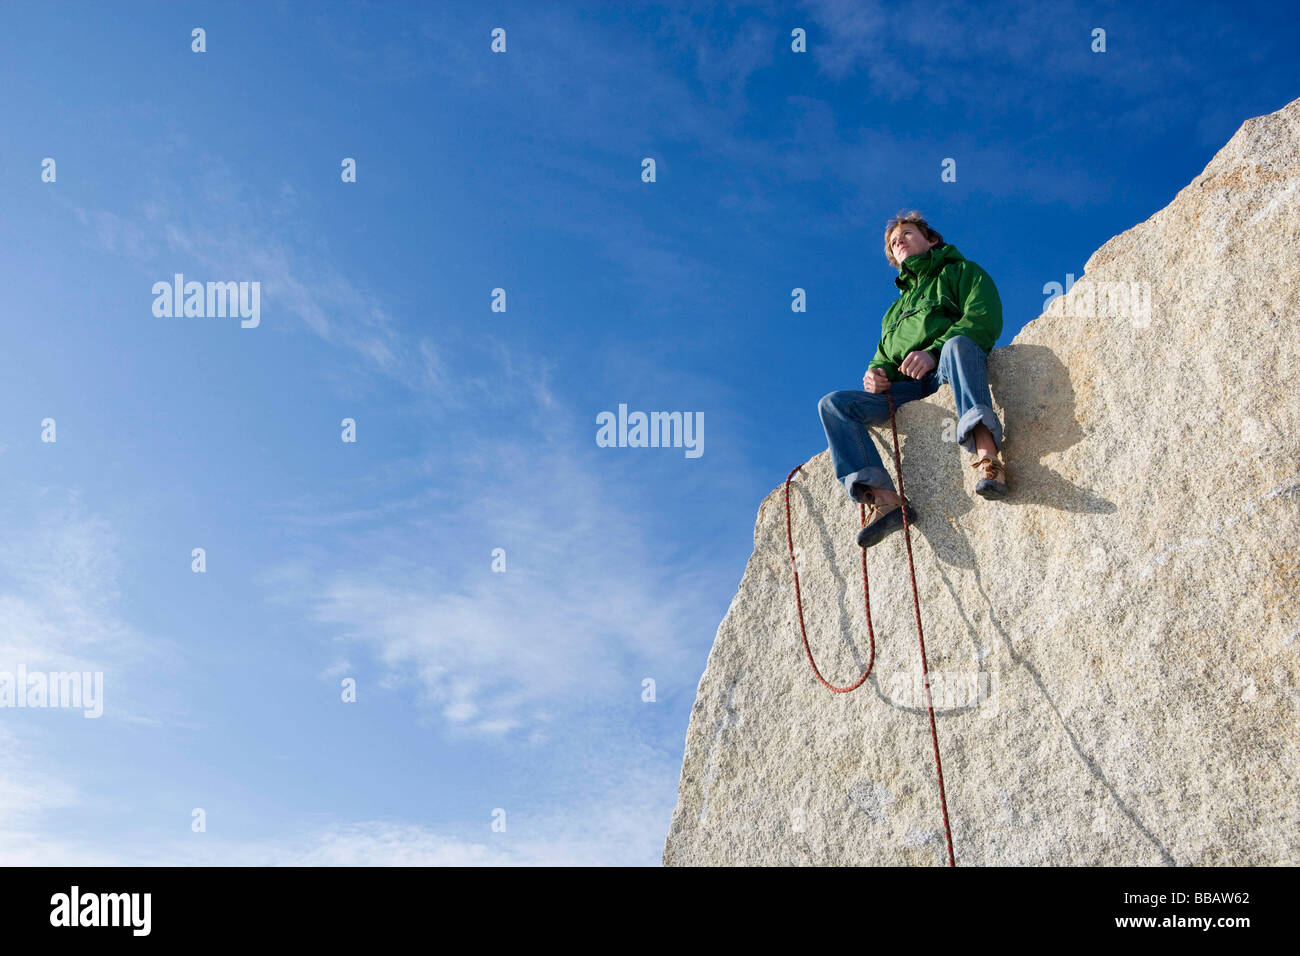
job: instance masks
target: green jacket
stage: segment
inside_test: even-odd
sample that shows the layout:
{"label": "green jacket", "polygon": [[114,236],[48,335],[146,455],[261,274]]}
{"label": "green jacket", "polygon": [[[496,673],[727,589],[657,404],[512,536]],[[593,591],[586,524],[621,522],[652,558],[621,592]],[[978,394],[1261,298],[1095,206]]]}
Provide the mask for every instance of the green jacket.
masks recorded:
{"label": "green jacket", "polygon": [[990,276],[975,262],[965,259],[952,244],[940,243],[927,252],[908,257],[900,266],[895,283],[901,291],[901,297],[890,306],[882,320],[882,335],[868,370],[882,367],[891,381],[913,380],[897,368],[913,350],[930,350],[937,362],[942,344],[956,335],[966,335],[986,352],[991,351],[1002,329],[1002,309],[999,295]]}

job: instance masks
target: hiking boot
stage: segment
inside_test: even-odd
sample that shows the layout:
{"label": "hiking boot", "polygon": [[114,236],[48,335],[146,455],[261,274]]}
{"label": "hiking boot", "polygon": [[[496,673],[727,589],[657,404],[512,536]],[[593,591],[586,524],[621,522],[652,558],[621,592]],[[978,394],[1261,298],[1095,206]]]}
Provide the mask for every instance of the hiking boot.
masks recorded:
{"label": "hiking boot", "polygon": [[989,500],[1004,498],[1008,490],[1005,478],[1005,470],[1003,465],[996,455],[992,457],[984,456],[972,463],[971,467],[975,469],[978,477],[975,489],[975,493]]}
{"label": "hiking boot", "polygon": [[903,526],[904,507],[908,523],[913,525],[916,521],[915,509],[909,503],[902,507],[898,504],[883,505],[875,501],[874,496],[866,505],[866,524],[858,531],[857,542],[863,549],[874,545],[886,535]]}

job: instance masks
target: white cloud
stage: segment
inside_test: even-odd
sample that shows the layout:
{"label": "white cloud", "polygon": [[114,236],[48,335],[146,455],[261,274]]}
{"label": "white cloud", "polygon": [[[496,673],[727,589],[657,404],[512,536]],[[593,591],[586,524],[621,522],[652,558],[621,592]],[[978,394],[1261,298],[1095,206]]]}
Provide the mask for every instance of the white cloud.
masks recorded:
{"label": "white cloud", "polygon": [[[461,485],[450,508],[443,502],[428,523],[414,519],[424,508],[395,509],[400,518],[353,529],[347,553],[297,561],[270,571],[264,584],[277,601],[297,605],[332,638],[380,663],[387,685],[412,691],[452,727],[491,735],[532,726],[599,700],[637,693],[643,676],[655,676],[662,685],[699,679],[693,651],[717,621],[703,621],[700,610],[726,583],[695,565],[676,565],[657,556],[648,542],[655,518],[624,506],[615,491],[617,476],[592,475],[566,447],[547,451],[548,442],[539,435],[538,448],[528,455],[528,480],[515,502],[492,485]],[[511,460],[507,452],[489,442],[479,450],[489,459]],[[506,550],[506,572],[492,572],[492,548]],[[429,524],[440,529],[436,538],[429,537]]]}
{"label": "white cloud", "polygon": [[0,670],[23,664],[30,670],[108,671],[138,662],[145,653],[145,639],[119,617],[119,539],[107,519],[86,513],[75,492],[42,491],[13,485],[2,518],[6,533],[0,537],[0,660]]}
{"label": "white cloud", "polygon": [[[7,834],[11,837],[23,826],[30,824],[37,812],[72,805],[76,801],[74,789],[59,777],[34,769],[30,748],[13,730],[0,726],[0,835]],[[0,859],[8,862],[7,855],[0,849]]]}
{"label": "white cloud", "polygon": [[[82,241],[104,252],[127,257],[156,270],[155,280],[168,279],[176,272],[188,272],[187,279],[261,282],[262,317],[268,331],[285,328],[282,318],[292,316],[326,342],[351,351],[361,360],[361,367],[417,389],[429,386],[432,353],[407,344],[392,316],[327,262],[317,263],[293,252],[289,242],[273,233],[275,203],[260,203],[222,162],[210,156],[202,156],[206,173],[202,188],[181,196],[166,196],[167,185],[159,181],[158,194],[134,214],[70,206],[71,212],[87,231]],[[206,274],[194,275],[196,266]]]}
{"label": "white cloud", "polygon": [[52,831],[46,817],[49,811],[86,804],[86,798],[64,781],[35,771],[29,756],[0,730],[0,860],[11,866],[611,866],[659,865],[672,807],[661,778],[677,768],[669,755],[632,749],[617,768],[607,761],[588,777],[593,789],[567,802],[539,808],[504,807],[505,831],[495,833],[490,826],[498,808],[485,805],[481,823],[473,827],[438,827],[397,820],[330,821],[298,824],[282,835],[245,839],[212,830],[154,842],[111,832],[99,838],[71,837]]}

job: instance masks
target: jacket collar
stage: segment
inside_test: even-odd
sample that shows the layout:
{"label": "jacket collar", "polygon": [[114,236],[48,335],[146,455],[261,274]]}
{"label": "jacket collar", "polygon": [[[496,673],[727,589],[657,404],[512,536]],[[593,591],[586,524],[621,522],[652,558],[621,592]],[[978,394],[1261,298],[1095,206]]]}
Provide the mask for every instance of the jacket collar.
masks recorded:
{"label": "jacket collar", "polygon": [[936,272],[949,261],[957,261],[963,258],[956,248],[948,243],[941,243],[926,252],[907,257],[899,267],[899,274],[894,281],[901,291],[907,289],[918,280]]}

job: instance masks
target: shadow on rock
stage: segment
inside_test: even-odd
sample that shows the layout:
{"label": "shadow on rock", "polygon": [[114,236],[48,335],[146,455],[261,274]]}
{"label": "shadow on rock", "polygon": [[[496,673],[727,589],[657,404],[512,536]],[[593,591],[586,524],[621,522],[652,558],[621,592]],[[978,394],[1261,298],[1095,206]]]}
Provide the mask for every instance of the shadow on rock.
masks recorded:
{"label": "shadow on rock", "polygon": [[[994,350],[989,361],[990,389],[1003,417],[1004,439],[1001,456],[1006,465],[1010,490],[1007,498],[989,502],[973,494],[975,479],[970,467],[975,458],[956,444],[956,421],[952,412],[936,400],[911,401],[900,408],[896,418],[904,470],[902,487],[920,514],[914,531],[923,535],[941,561],[957,568],[974,569],[976,554],[958,520],[974,508],[1002,508],[1031,504],[1077,513],[1113,514],[1117,509],[1113,502],[1077,485],[1042,463],[1042,458],[1065,450],[1088,437],[1076,420],[1074,391],[1066,367],[1048,347],[1029,345],[1014,345]],[[886,466],[897,482],[891,431],[888,423],[870,428]]]}
{"label": "shadow on rock", "polygon": [[1088,489],[1078,486],[1041,462],[1047,455],[1061,452],[1088,438],[1076,417],[1076,397],[1067,368],[1051,349],[1043,346],[1019,344],[993,350],[989,360],[990,389],[1003,410],[1005,438],[1003,459],[1006,464],[1011,491],[998,505],[1034,504],[1074,513],[1111,514],[1117,510],[1114,503]]}

